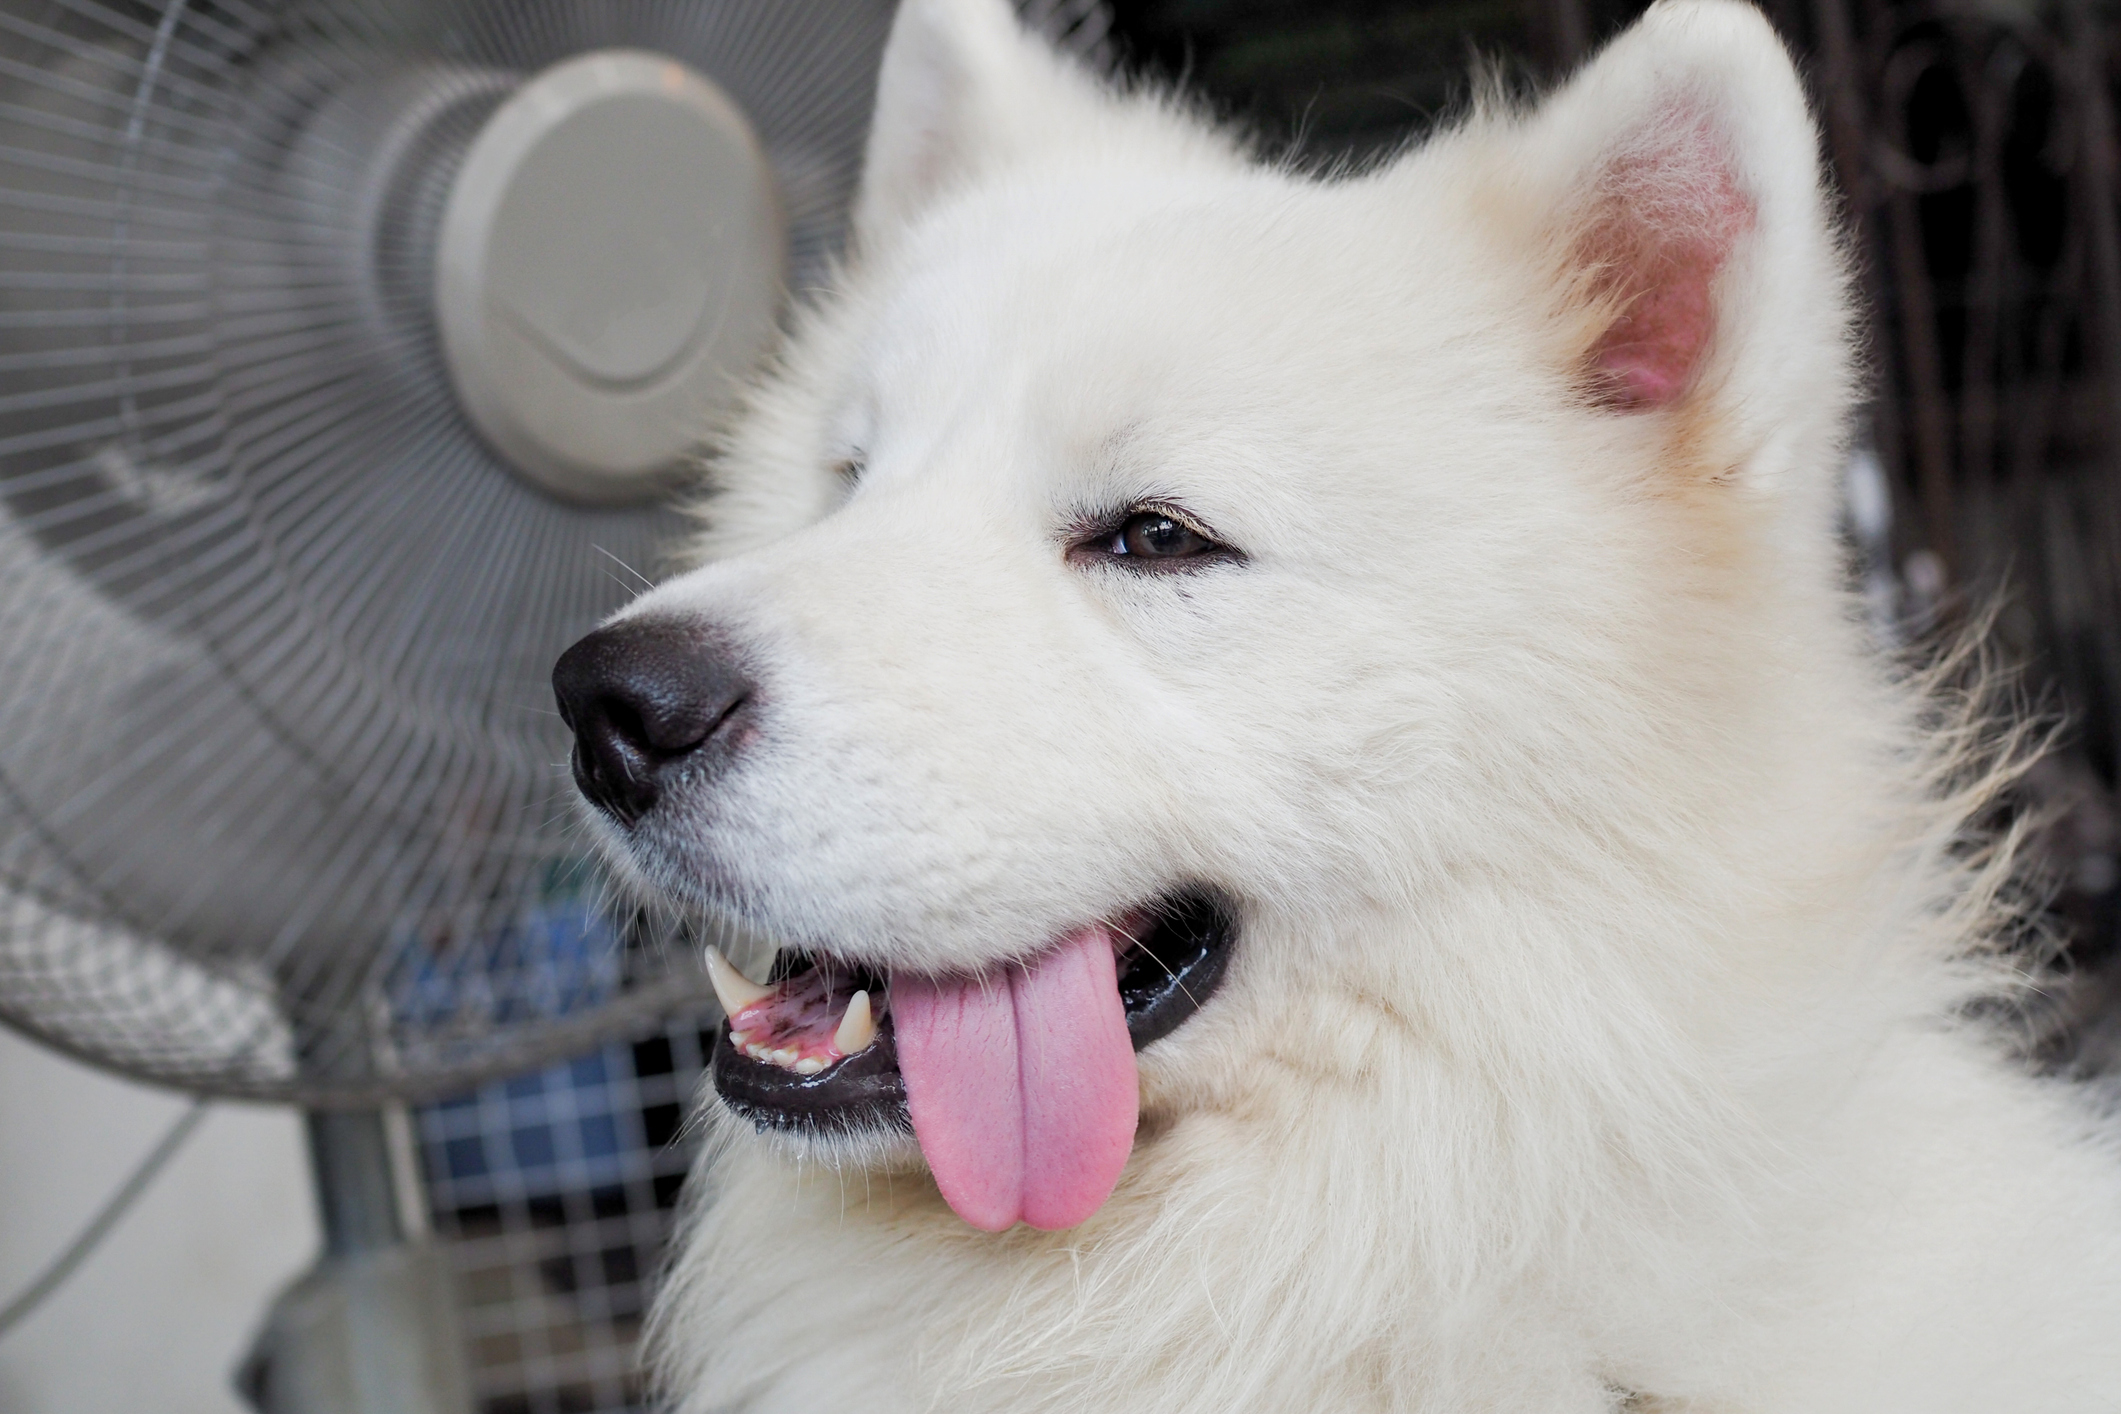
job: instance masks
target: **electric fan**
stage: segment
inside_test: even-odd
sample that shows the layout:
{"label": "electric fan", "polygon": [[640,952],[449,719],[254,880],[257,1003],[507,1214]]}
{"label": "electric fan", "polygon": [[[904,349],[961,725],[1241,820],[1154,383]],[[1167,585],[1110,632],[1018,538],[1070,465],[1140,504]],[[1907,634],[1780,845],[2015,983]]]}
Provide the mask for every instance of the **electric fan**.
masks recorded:
{"label": "electric fan", "polygon": [[[549,670],[561,649],[631,595],[685,529],[666,495],[774,333],[785,291],[818,281],[841,240],[891,7],[882,0],[0,0],[0,1019],[94,1064],[204,1094],[290,1101],[308,1107],[329,1243],[341,1279],[360,1253],[401,1255],[382,1106],[455,1092],[712,1003],[699,952],[712,920],[606,915],[603,887],[570,816],[566,731],[550,709]],[[429,1279],[369,1262],[370,1284],[313,1280],[281,1316],[327,1331],[273,1378],[275,1408],[461,1408]],[[1093,4],[1047,0],[1034,18],[1082,50],[1102,39]],[[411,1355],[349,1364],[348,1349],[381,1338]]]}

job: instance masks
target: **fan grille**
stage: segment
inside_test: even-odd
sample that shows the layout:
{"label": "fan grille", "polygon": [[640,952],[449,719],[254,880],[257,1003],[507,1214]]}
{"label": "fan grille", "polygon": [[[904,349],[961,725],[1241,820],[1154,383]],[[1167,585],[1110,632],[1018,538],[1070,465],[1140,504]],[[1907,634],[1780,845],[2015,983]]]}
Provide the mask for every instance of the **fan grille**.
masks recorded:
{"label": "fan grille", "polygon": [[371,0],[358,4],[173,3],[167,6],[0,2],[0,1017],[97,1063],[194,1090],[332,1106],[452,1092],[707,1005],[697,924],[617,911],[572,816],[565,730],[550,709],[549,666],[568,643],[632,596],[685,530],[670,510],[571,507],[529,488],[475,437],[449,398],[428,308],[433,237],[453,164],[485,116],[524,76],[586,49],[621,46],[667,52],[715,80],[749,113],[772,162],[790,220],[792,283],[814,285],[841,237],[891,7],[883,0]]}

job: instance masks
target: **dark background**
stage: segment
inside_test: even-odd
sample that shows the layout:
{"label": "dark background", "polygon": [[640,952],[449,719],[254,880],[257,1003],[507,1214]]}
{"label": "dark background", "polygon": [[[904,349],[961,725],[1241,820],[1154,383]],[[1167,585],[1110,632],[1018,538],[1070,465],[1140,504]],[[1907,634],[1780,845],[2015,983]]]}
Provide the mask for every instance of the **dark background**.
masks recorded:
{"label": "dark background", "polygon": [[1475,62],[1497,62],[1520,82],[1552,77],[1593,43],[1617,31],[1644,7],[1632,1],[1593,0],[1566,6],[1543,0],[1455,0],[1430,4],[1388,0],[1118,0],[1108,5],[1117,54],[1124,66],[1164,74],[1212,96],[1226,113],[1240,116],[1271,141],[1325,156],[1387,149],[1464,101]]}

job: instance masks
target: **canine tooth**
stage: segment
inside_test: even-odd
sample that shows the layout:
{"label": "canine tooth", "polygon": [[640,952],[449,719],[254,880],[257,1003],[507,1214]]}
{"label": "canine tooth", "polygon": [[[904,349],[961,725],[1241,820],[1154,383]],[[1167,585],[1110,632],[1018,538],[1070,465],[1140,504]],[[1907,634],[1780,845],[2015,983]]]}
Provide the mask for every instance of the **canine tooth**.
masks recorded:
{"label": "canine tooth", "polygon": [[772,994],[772,989],[753,982],[738,970],[710,944],[706,949],[705,958],[713,988],[726,1015],[732,1016]]}
{"label": "canine tooth", "polygon": [[833,1044],[844,1055],[852,1055],[867,1049],[875,1040],[876,1030],[869,995],[866,990],[857,990],[851,998],[844,1015],[834,1035]]}

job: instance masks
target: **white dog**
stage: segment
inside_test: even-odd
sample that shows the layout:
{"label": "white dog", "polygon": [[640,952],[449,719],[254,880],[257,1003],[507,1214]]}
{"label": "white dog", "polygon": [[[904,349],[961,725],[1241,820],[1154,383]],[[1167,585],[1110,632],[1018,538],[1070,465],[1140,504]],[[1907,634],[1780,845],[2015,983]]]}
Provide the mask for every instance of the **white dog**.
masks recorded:
{"label": "white dog", "polygon": [[716,1055],[716,1141],[657,1325],[663,1378],[684,1411],[1521,1411],[1525,1414],[2083,1414],[2121,1409],[2121,1158],[2067,1088],[2022,1074],[1972,1016],[2010,970],[1996,945],[2008,848],[1980,850],[1967,821],[1998,778],[1974,732],[1870,650],[1845,587],[1834,496],[1855,385],[1848,277],[1799,83],[1767,23],[1734,0],[1666,0],[1535,112],[1495,104],[1376,170],[1329,180],[1256,162],[1166,96],[1114,91],[1019,33],[1002,0],[907,0],[887,52],[852,256],[734,432],[701,561],[572,650],[556,675],[605,842],[645,884],[687,904],[731,908],[789,946],[766,983],[721,966],[734,1035]]}

